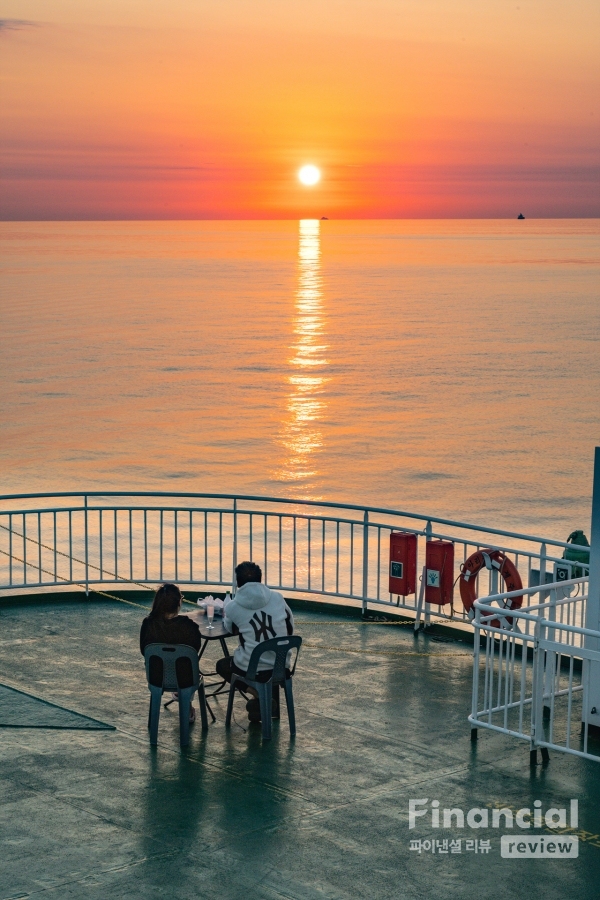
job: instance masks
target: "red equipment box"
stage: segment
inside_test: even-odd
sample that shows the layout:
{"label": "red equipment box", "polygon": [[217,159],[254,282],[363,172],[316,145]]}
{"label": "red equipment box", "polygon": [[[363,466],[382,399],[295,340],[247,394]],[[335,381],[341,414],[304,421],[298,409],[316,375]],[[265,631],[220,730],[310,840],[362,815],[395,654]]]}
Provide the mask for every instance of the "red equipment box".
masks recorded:
{"label": "red equipment box", "polygon": [[393,532],[390,535],[390,554],[389,593],[405,596],[416,592],[417,535],[411,533]]}
{"label": "red equipment box", "polygon": [[454,543],[440,540],[434,540],[426,542],[426,559],[425,563],[426,573],[425,602],[442,606],[452,602],[453,596],[454,572]]}

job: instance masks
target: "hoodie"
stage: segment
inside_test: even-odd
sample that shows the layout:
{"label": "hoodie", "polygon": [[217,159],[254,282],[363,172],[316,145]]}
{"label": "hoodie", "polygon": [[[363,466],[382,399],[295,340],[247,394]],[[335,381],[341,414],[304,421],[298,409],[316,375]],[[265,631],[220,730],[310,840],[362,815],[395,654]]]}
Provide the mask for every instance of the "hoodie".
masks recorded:
{"label": "hoodie", "polygon": [[[293,615],[281,594],[258,582],[246,582],[237,592],[234,598],[224,608],[224,625],[227,630],[239,633],[239,644],[234,653],[234,664],[242,670],[247,670],[251,654],[258,643],[277,637],[282,637],[293,634]],[[273,668],[276,654],[270,653],[263,656],[258,667],[259,672]]]}

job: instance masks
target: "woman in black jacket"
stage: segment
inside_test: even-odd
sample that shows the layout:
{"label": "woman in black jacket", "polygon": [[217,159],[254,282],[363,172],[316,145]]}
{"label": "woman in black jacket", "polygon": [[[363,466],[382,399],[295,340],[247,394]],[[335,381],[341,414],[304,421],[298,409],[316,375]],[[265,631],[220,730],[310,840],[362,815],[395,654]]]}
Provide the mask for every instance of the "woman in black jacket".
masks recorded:
{"label": "woman in black jacket", "polygon": [[[152,608],[149,615],[142,622],[140,634],[140,649],[143,656],[146,645],[154,643],[183,644],[193,648],[198,652],[201,646],[201,637],[198,625],[187,616],[179,614],[183,597],[181,592],[177,585],[170,583],[165,583],[156,592]],[[190,706],[190,721],[195,721],[195,708]],[[178,699],[176,694],[173,699]]]}

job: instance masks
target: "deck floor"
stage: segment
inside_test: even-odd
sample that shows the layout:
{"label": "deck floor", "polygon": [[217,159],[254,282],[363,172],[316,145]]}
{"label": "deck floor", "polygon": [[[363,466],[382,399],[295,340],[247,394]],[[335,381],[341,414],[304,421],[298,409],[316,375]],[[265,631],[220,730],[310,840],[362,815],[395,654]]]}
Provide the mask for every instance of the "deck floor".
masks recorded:
{"label": "deck floor", "polygon": [[[473,748],[466,719],[470,705],[472,653],[467,645],[422,636],[415,640],[408,628],[371,624],[326,613],[297,613],[297,630],[305,639],[295,682],[298,735],[291,742],[284,713],[271,742],[261,747],[260,725],[248,725],[242,700],[236,700],[236,724],[229,733],[224,730],[224,699],[214,706],[218,720],[205,737],[196,725],[187,752],[179,750],[176,706],[161,715],[158,749],[149,749],[147,727],[148,694],[137,640],[142,610],[109,601],[56,603],[1,608],[0,681],[114,726],[116,730],[0,728],[2,853],[0,859],[0,898],[221,898],[230,900],[356,900],[360,898],[530,898],[596,900],[600,894],[600,765],[552,753],[549,766],[530,769],[528,745],[485,732]],[[442,807],[529,806],[538,798],[547,806],[568,807],[570,798],[579,799],[580,854],[577,860],[509,860],[501,858],[499,830],[436,832],[427,824],[408,831],[408,800],[438,798]],[[418,853],[409,849],[410,838],[464,839],[461,854]],[[491,853],[478,854],[464,850],[465,838],[491,840]]]}

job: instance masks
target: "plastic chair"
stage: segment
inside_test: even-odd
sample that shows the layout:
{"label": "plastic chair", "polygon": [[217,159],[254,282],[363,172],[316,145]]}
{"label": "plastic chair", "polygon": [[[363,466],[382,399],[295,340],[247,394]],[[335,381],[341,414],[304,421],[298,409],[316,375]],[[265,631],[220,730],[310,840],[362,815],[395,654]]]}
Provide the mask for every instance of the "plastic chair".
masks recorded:
{"label": "plastic chair", "polygon": [[144,653],[148,686],[151,694],[148,727],[150,731],[150,746],[157,746],[159,719],[160,715],[161,699],[164,692],[178,692],[180,725],[180,743],[183,748],[189,744],[189,710],[194,693],[198,691],[202,729],[207,731],[208,725],[204,684],[199,669],[198,653],[193,647],[180,644],[153,643],[146,646]]}
{"label": "plastic chair", "polygon": [[[243,691],[245,685],[254,688],[258,693],[261,715],[263,741],[271,739],[271,728],[273,687],[279,694],[279,685],[284,687],[291,737],[295,736],[296,728],[292,684],[292,678],[294,674],[302,640],[301,636],[289,636],[270,639],[260,643],[255,647],[251,655],[247,671],[243,676],[233,673],[231,681],[225,725],[230,728],[235,690]],[[275,658],[271,678],[265,682],[256,680],[259,661],[264,654],[275,652]],[[286,663],[289,650],[297,649],[292,668],[288,670]]]}

